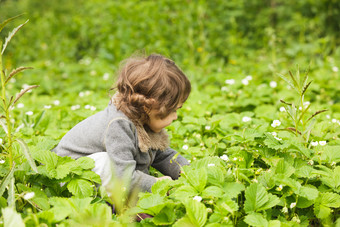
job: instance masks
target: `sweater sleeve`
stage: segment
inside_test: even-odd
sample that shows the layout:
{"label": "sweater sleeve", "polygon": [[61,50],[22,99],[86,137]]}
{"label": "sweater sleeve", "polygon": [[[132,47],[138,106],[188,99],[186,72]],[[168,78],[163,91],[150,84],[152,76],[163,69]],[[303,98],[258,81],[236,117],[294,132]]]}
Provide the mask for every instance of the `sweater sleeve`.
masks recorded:
{"label": "sweater sleeve", "polygon": [[176,151],[170,148],[169,148],[164,151],[157,150],[156,156],[153,163],[152,162],[152,167],[153,167],[158,170],[163,174],[169,176],[173,179],[178,179],[181,170],[181,166],[185,165],[189,165],[189,163],[184,157],[179,154],[178,155],[175,160],[171,160],[177,153]]}
{"label": "sweater sleeve", "polygon": [[132,123],[127,120],[123,119],[116,120],[112,120],[109,124],[106,130],[104,138],[104,145],[109,156],[113,162],[115,167],[115,173],[118,177],[131,179],[130,188],[138,187],[141,191],[151,191],[151,186],[156,182],[156,178],[138,170],[136,170],[136,161],[134,157],[137,151],[135,146],[135,142],[134,127]]}

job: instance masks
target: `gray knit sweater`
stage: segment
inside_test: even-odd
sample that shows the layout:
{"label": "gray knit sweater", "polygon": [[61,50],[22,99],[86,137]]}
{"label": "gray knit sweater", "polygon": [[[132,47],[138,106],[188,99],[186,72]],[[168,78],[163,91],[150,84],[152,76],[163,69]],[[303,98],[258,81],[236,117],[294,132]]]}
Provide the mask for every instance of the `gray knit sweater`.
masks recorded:
{"label": "gray knit sweater", "polygon": [[87,156],[97,152],[108,152],[109,156],[114,164],[116,174],[121,177],[126,176],[131,176],[131,188],[138,187],[143,191],[151,191],[151,186],[156,182],[156,178],[148,174],[150,165],[165,175],[169,176],[173,179],[178,179],[180,171],[180,166],[189,164],[187,160],[179,154],[175,161],[170,162],[172,158],[178,152],[168,147],[168,140],[163,131],[159,133],[146,132],[144,128],[133,123],[120,111],[116,109],[115,105],[110,103],[106,109],[84,120],[71,129],[61,140],[59,144],[52,150],[57,154],[61,156],[68,156],[76,159],[80,157]]}

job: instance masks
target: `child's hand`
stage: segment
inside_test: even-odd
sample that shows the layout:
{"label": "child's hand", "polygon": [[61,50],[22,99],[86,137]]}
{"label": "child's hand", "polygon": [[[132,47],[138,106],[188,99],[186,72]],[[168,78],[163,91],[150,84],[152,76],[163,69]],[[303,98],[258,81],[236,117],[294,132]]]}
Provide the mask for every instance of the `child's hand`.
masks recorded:
{"label": "child's hand", "polygon": [[158,181],[161,180],[168,179],[172,180],[173,179],[169,176],[165,176],[161,177],[155,179]]}

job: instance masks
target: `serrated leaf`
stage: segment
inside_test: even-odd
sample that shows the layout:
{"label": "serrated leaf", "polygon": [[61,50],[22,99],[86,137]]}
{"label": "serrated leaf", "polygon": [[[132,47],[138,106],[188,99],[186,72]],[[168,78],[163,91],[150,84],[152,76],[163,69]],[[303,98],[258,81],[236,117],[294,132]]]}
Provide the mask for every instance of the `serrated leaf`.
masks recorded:
{"label": "serrated leaf", "polygon": [[288,143],[283,143],[274,138],[270,133],[266,133],[266,137],[267,136],[265,140],[264,139],[264,144],[268,147],[272,149],[277,150],[288,148],[291,145]]}
{"label": "serrated leaf", "polygon": [[246,199],[244,205],[244,211],[245,209],[246,213],[255,212],[259,209],[265,204],[267,203],[269,199],[268,194],[263,186],[257,183],[252,183],[245,191],[245,197]]}
{"label": "serrated leaf", "polygon": [[312,201],[316,199],[318,197],[319,193],[320,192],[316,189],[311,187],[303,186],[301,186],[299,191],[296,194],[307,199]]}
{"label": "serrated leaf", "polygon": [[184,204],[186,209],[186,213],[192,223],[196,226],[204,226],[207,220],[207,210],[204,204],[202,203],[192,199],[187,199]]}
{"label": "serrated leaf", "polygon": [[222,197],[223,193],[223,191],[220,187],[214,186],[209,186],[203,190],[201,194],[203,196],[201,197],[209,198],[218,197],[216,198],[221,197]]}
{"label": "serrated leaf", "polygon": [[276,196],[269,193],[268,194],[268,200],[262,207],[258,209],[258,211],[265,210],[269,209],[279,204],[280,202],[280,201],[279,197]]}
{"label": "serrated leaf", "polygon": [[169,203],[157,214],[156,214],[152,220],[155,225],[170,225],[175,222],[176,218],[176,215],[174,211],[176,205],[173,203]]}
{"label": "serrated leaf", "polygon": [[5,44],[4,42],[2,50],[1,53],[2,56],[7,46],[10,41],[20,28],[24,26],[29,20],[27,20],[27,21],[17,27],[12,30],[12,32],[10,32],[8,36],[5,40]]}
{"label": "serrated leaf", "polygon": [[283,160],[285,159],[280,159],[275,168],[275,174],[283,174],[287,177],[289,177],[295,172],[295,168],[293,167],[288,163]]}
{"label": "serrated leaf", "polygon": [[336,208],[340,207],[340,195],[335,193],[329,192],[325,192],[327,193],[321,193],[320,197],[320,203],[325,206],[330,207]]}
{"label": "serrated leaf", "polygon": [[14,164],[13,167],[11,169],[2,180],[1,182],[0,189],[0,197],[2,196],[6,188],[9,184],[12,178],[13,178],[14,168],[15,170],[14,166],[15,168]]}
{"label": "serrated leaf", "polygon": [[34,205],[40,209],[45,210],[49,209],[50,207],[46,193],[39,188],[35,187],[28,187],[23,184],[17,184],[16,186],[26,193],[29,192],[34,192],[34,197],[29,200],[34,203]]}
{"label": "serrated leaf", "polygon": [[67,184],[67,188],[74,196],[82,198],[92,196],[94,192],[93,185],[92,183],[86,180],[82,179],[73,179]]}
{"label": "serrated leaf", "polygon": [[93,169],[95,167],[94,160],[88,157],[80,157],[82,158],[78,158],[76,161],[76,164],[82,168],[83,169]]}
{"label": "serrated leaf", "polygon": [[189,170],[187,171],[183,174],[191,185],[199,192],[202,192],[204,189],[206,185],[207,181],[207,170],[204,168],[200,168],[202,169],[193,170]]}
{"label": "serrated leaf", "polygon": [[139,200],[138,203],[138,207],[139,207],[144,210],[148,211],[149,214],[154,215],[158,214],[166,205],[164,198],[157,194],[149,194]]}
{"label": "serrated leaf", "polygon": [[226,196],[219,200],[215,206],[216,206],[216,209],[224,211],[223,213],[232,213],[230,214],[234,215],[234,213],[238,211],[239,207],[238,204],[226,195]]}
{"label": "serrated leaf", "polygon": [[224,186],[223,191],[224,189],[225,194],[229,196],[231,198],[236,198],[241,192],[245,190],[245,186],[243,184],[235,182],[230,182],[232,183],[225,183]]}
{"label": "serrated leaf", "polygon": [[21,150],[32,169],[35,173],[38,173],[38,170],[36,165],[30,153],[29,149],[27,145],[21,138],[18,138],[14,141],[18,142],[22,149]]}
{"label": "serrated leaf", "polygon": [[2,209],[2,213],[4,226],[9,227],[25,227],[25,223],[24,223],[22,218],[20,214],[16,212],[15,208],[7,207]]}
{"label": "serrated leaf", "polygon": [[172,198],[174,198],[179,201],[183,201],[185,199],[189,197],[193,197],[197,195],[199,195],[198,194],[197,190],[193,187],[189,185],[185,185],[176,189],[170,196]]}
{"label": "serrated leaf", "polygon": [[261,227],[266,227],[268,226],[268,222],[261,214],[257,213],[250,213],[252,214],[248,214],[244,219],[244,223],[245,221],[248,225],[258,227],[256,226]]}

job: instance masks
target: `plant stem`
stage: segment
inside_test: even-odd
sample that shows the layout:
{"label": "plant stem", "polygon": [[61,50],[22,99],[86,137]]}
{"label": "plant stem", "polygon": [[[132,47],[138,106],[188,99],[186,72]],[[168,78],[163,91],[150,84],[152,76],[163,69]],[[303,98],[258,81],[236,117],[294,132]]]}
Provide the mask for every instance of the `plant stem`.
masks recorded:
{"label": "plant stem", "polygon": [[12,168],[13,164],[12,144],[12,134],[10,118],[9,114],[10,110],[10,106],[8,105],[6,97],[5,76],[3,68],[2,57],[2,55],[0,55],[0,65],[1,83],[2,93],[3,105],[5,113],[6,122],[7,126],[7,134],[8,142],[7,151],[9,155],[9,160],[10,168]]}

